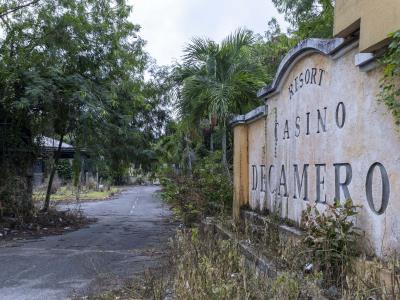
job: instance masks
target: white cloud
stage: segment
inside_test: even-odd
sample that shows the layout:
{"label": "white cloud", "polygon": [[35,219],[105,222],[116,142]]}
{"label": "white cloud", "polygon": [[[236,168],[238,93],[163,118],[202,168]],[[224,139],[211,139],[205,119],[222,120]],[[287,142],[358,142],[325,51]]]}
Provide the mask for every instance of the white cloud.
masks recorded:
{"label": "white cloud", "polygon": [[214,40],[219,41],[239,27],[245,27],[258,33],[262,33],[266,30],[268,20],[272,17],[276,17],[285,30],[286,24],[281,15],[279,15],[270,0],[158,0],[128,0],[133,7],[133,15],[132,20],[142,26],[140,34],[148,43],[146,48],[159,64],[168,64],[172,63],[174,59],[179,60],[185,45],[192,37],[197,36],[208,37]]}

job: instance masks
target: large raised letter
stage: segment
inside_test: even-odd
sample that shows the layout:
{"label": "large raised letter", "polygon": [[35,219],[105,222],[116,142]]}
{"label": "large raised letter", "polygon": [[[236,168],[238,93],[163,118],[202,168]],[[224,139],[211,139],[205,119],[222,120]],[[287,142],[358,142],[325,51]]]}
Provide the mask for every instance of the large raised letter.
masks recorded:
{"label": "large raised letter", "polygon": [[[384,213],[388,207],[390,194],[390,184],[388,175],[386,170],[382,164],[376,161],[370,168],[367,175],[366,184],[366,193],[368,204],[371,209],[375,214],[380,215]],[[377,166],[380,171],[382,183],[382,196],[380,208],[376,209],[372,193],[372,187],[374,171]]]}
{"label": "large raised letter", "polygon": [[308,201],[308,172],[307,172],[309,165],[307,164],[304,165],[301,180],[298,171],[298,165],[294,164],[294,194],[293,198],[297,200],[297,191],[300,198],[301,196],[301,192],[304,182],[304,195],[303,199],[304,201]]}
{"label": "large raised letter", "polygon": [[311,77],[311,84],[317,84],[316,78],[317,72],[317,68],[312,68]]}
{"label": "large raised letter", "polygon": [[326,71],[322,69],[320,69],[320,75],[319,86],[321,86],[322,81],[324,72]]}
{"label": "large raised letter", "polygon": [[321,127],[323,132],[326,132],[326,117],[327,107],[324,107],[324,118],[322,118],[321,113],[319,109],[317,110],[318,114],[318,128],[317,133],[320,133],[320,125]]}
{"label": "large raised letter", "polygon": [[305,73],[305,83],[308,84],[309,84],[310,80],[311,74],[309,69],[307,69]]}
{"label": "large raised letter", "polygon": [[271,176],[272,178],[271,173],[272,169],[276,167],[273,165],[272,164],[269,168],[268,179],[268,185],[270,193],[272,194],[276,192],[276,188],[272,188],[271,185]]}
{"label": "large raised letter", "polygon": [[281,170],[279,186],[278,195],[281,196],[281,186],[283,186],[284,190],[284,197],[288,197],[288,192],[286,176],[285,167],[286,166],[282,165],[282,169]]}
{"label": "large raised letter", "polygon": [[285,123],[284,134],[283,138],[284,140],[286,139],[290,139],[289,130],[289,124],[287,119]]}
{"label": "large raised letter", "polygon": [[258,174],[257,167],[256,165],[252,165],[252,190],[257,190],[258,186]]}
{"label": "large raised letter", "polygon": [[296,118],[296,125],[295,123],[296,129],[295,136],[298,137],[300,136],[300,118],[298,115]]}
{"label": "large raised letter", "polygon": [[324,198],[322,202],[321,199],[321,185],[323,190],[324,190],[325,178],[323,174],[322,176],[321,173],[321,169],[323,166],[324,172],[325,175],[326,169],[326,164],[317,164],[315,165],[316,169],[316,202],[326,204],[327,200],[326,198],[326,194],[324,194]]}
{"label": "large raised letter", "polygon": [[[336,114],[335,118],[337,127],[341,129],[342,128],[343,128],[345,123],[346,117],[346,111],[345,106],[343,102],[339,102],[339,103],[336,109]],[[340,116],[341,113],[341,118]]]}
{"label": "large raised letter", "polygon": [[304,78],[303,73],[300,73],[299,78],[300,84],[300,88],[302,88],[304,84]]}
{"label": "large raised letter", "polygon": [[290,84],[289,88],[287,89],[289,89],[290,99],[291,99],[294,94],[293,89],[293,84]]}
{"label": "large raised letter", "polygon": [[[340,187],[344,193],[345,199],[346,200],[352,199],[351,198],[349,191],[348,186],[351,182],[352,178],[352,168],[350,164],[346,163],[336,163],[338,164],[334,164],[335,170],[335,201],[339,201],[340,203],[340,197],[341,193],[340,192]],[[346,169],[346,175],[345,180],[342,184],[340,181],[340,171],[341,167],[345,167]]]}

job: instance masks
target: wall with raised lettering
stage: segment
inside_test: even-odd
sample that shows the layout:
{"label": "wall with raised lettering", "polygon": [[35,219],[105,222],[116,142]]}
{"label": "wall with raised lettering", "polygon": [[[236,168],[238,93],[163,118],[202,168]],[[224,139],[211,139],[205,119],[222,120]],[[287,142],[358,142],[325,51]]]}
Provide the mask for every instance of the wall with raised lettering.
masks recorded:
{"label": "wall with raised lettering", "polygon": [[291,61],[287,62],[275,83],[275,89],[265,95],[266,102],[265,115],[248,123],[248,144],[249,204],[253,210],[278,212],[281,216],[299,223],[303,212],[309,204],[316,204],[319,210],[324,210],[328,204],[351,198],[355,204],[361,206],[355,223],[364,231],[370,248],[379,255],[400,247],[400,135],[393,119],[385,105],[377,100],[381,70],[377,68],[368,72],[360,72],[353,62],[358,50],[354,49],[338,57],[325,54],[320,51],[304,51]]}

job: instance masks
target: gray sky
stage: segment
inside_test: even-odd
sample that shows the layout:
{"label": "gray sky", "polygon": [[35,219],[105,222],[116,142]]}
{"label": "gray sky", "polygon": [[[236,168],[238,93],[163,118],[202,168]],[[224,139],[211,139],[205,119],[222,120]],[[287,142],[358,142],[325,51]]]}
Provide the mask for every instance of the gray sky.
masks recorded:
{"label": "gray sky", "polygon": [[129,4],[133,5],[133,22],[142,25],[140,36],[147,41],[146,49],[157,61],[161,65],[171,64],[175,59],[179,60],[184,46],[194,36],[208,37],[218,42],[239,27],[245,27],[259,33],[263,33],[267,27],[267,23],[272,17],[276,17],[284,30],[286,30],[286,24],[282,16],[278,14],[271,0],[152,0],[129,0]]}

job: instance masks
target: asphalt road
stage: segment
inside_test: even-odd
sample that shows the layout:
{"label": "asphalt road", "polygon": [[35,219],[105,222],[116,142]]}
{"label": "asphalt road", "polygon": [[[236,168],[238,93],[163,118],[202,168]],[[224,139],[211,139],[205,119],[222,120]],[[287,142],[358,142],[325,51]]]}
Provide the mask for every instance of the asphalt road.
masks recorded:
{"label": "asphalt road", "polygon": [[121,194],[117,199],[99,202],[85,203],[81,205],[86,215],[97,218],[97,222],[86,228],[60,235],[30,240],[10,242],[0,248],[0,299],[4,300],[35,299],[45,300],[50,299],[67,299],[84,295],[93,294],[116,286],[125,280],[143,272],[147,268],[155,266],[159,261],[170,237],[175,229],[175,225],[169,222],[171,213],[166,206],[162,204],[157,194],[158,187],[150,186],[131,187]]}

